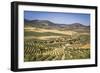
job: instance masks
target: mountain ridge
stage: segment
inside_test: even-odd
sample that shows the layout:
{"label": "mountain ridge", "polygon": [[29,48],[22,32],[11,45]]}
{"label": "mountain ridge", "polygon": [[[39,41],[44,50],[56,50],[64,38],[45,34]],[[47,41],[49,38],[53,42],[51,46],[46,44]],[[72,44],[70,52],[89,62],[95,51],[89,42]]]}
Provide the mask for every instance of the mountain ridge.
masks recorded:
{"label": "mountain ridge", "polygon": [[64,27],[69,28],[90,28],[90,26],[91,25],[87,26],[83,24],[79,23],[65,24],[61,24],[52,22],[48,20],[36,20],[38,19],[34,20],[30,20],[24,19],[24,24],[27,25],[28,25],[36,27],[41,27],[45,26],[48,27],[46,26],[51,27],[55,27],[66,28]]}

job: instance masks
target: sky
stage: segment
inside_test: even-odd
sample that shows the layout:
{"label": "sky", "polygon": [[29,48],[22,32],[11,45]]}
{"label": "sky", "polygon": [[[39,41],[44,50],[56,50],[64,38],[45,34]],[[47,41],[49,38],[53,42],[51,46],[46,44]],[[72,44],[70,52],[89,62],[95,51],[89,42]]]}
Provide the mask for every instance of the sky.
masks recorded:
{"label": "sky", "polygon": [[90,14],[76,13],[70,13],[56,12],[49,12],[35,11],[24,11],[24,19],[31,20],[48,20],[55,23],[64,24],[69,24],[76,23],[80,23],[84,25],[88,25],[86,26],[90,25]]}

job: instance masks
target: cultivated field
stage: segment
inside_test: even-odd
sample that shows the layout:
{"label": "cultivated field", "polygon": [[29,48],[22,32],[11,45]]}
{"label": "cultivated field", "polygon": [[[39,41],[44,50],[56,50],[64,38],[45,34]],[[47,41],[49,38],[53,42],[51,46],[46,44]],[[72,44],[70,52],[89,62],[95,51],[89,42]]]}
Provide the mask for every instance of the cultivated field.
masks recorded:
{"label": "cultivated field", "polygon": [[73,29],[74,30],[67,29],[69,30],[65,29],[62,28],[62,29],[63,30],[54,28],[52,29],[42,28],[27,26],[25,26],[24,31],[24,60],[25,62],[34,61],[44,61],[61,60],[65,60],[82,59],[89,59],[90,57],[90,33],[88,31],[82,30],[82,32],[79,32]]}

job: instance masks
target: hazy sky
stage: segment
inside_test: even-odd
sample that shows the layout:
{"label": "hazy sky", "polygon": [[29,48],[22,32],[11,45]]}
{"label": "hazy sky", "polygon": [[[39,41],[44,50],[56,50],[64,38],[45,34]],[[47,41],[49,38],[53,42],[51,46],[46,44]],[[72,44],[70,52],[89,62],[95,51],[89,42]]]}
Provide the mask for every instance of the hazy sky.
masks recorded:
{"label": "hazy sky", "polygon": [[74,13],[69,13],[55,12],[47,12],[33,11],[24,11],[24,19],[31,20],[37,20],[35,19],[40,20],[48,20],[53,22],[56,23],[66,24],[79,23],[86,25],[90,25],[90,14]]}

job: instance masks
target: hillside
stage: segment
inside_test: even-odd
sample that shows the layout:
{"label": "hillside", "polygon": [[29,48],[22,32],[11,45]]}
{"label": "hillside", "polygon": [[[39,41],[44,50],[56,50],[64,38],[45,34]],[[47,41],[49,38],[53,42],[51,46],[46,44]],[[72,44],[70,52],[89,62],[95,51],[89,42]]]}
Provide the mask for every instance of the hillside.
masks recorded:
{"label": "hillside", "polygon": [[90,26],[86,26],[82,24],[78,23],[68,24],[62,24],[56,23],[46,20],[28,20],[24,19],[25,26],[29,26],[41,28],[54,29],[52,28],[57,29],[73,29],[71,30],[76,29],[78,29],[89,30]]}
{"label": "hillside", "polygon": [[90,26],[86,26],[82,24],[78,23],[68,24],[60,24],[56,23],[46,20],[34,20],[28,21],[30,20],[24,20],[24,50],[25,50],[24,53],[24,60],[25,62],[34,61],[46,61],[61,60],[65,60],[82,59],[89,59],[90,57]]}

